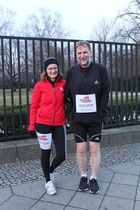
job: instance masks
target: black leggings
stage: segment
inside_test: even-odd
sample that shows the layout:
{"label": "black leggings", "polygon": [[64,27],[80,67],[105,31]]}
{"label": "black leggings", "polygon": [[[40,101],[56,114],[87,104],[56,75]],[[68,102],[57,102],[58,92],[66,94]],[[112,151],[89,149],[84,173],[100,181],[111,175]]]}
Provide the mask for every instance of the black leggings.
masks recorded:
{"label": "black leggings", "polygon": [[55,147],[55,151],[56,155],[51,164],[50,166],[50,159],[51,149],[47,150],[45,150],[41,149],[41,165],[44,173],[45,179],[46,177],[46,182],[50,180],[50,173],[52,173],[66,158],[66,130],[65,126],[52,126],[41,124],[36,124],[36,131],[43,134],[52,133],[52,136]]}

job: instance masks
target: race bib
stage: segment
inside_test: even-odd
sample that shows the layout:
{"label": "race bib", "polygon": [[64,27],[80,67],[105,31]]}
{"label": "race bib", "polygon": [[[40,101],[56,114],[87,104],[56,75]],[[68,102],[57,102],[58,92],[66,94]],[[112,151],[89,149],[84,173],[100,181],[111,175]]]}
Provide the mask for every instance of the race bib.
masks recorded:
{"label": "race bib", "polygon": [[44,134],[36,132],[37,134],[38,141],[41,149],[47,150],[51,149],[52,135],[52,133],[46,134]]}
{"label": "race bib", "polygon": [[96,106],[96,99],[95,94],[89,94],[87,95],[76,95],[76,113],[88,113],[95,112],[97,111]]}

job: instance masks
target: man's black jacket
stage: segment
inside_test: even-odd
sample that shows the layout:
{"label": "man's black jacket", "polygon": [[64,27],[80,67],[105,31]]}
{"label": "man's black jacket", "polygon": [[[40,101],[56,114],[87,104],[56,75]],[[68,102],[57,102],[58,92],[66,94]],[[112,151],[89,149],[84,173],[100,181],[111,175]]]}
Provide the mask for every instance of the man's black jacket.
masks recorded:
{"label": "man's black jacket", "polygon": [[[74,66],[68,71],[66,80],[65,97],[65,101],[67,108],[71,115],[72,119],[72,121],[76,123],[93,124],[98,123],[103,121],[103,118],[107,112],[107,105],[109,97],[109,83],[108,76],[106,68],[102,65],[95,63],[92,62],[88,68],[83,68],[79,65]],[[86,95],[95,94],[96,100],[96,107],[97,111],[96,112],[84,113],[77,113],[76,110],[76,97],[77,93],[79,95]]]}

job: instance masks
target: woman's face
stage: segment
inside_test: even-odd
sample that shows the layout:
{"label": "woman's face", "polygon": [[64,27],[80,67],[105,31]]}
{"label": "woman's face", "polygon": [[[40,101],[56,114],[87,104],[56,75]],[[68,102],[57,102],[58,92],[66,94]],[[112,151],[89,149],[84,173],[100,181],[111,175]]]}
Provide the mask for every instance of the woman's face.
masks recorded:
{"label": "woman's face", "polygon": [[52,80],[50,81],[55,81],[55,80],[58,75],[58,66],[55,64],[50,64],[49,66],[48,64],[47,70],[46,68],[47,74],[50,78]]}

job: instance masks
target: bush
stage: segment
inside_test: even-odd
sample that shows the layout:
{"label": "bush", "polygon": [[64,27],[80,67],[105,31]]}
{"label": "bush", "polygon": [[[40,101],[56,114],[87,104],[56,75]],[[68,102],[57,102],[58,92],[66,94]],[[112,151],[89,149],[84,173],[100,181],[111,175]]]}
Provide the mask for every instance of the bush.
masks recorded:
{"label": "bush", "polygon": [[136,123],[137,118],[139,118],[140,116],[140,103],[137,104],[138,107],[137,108],[138,113],[136,113],[136,104],[133,104],[133,108],[131,104],[132,103],[128,103],[126,107],[126,103],[124,101],[123,105],[119,104],[118,105],[117,107],[113,104],[111,108],[108,104],[108,111],[107,120],[107,124],[110,125],[112,124],[117,126],[117,125],[121,125],[127,123]]}
{"label": "bush", "polygon": [[[124,124],[126,123],[131,125],[132,121],[135,125],[137,123],[136,120],[140,115],[140,101],[138,104],[138,112],[136,117],[136,106],[134,103],[133,107],[133,111],[132,109],[131,111],[132,107],[130,102],[126,107],[126,102],[124,102],[123,105],[122,109],[120,102],[116,108],[116,105],[114,104],[113,103],[112,108],[108,103],[108,113],[107,117],[105,121],[105,127],[113,127]],[[22,121],[22,126],[20,123],[20,106],[18,105],[19,106],[14,106],[14,122],[15,132],[15,136],[21,135],[26,135],[27,133],[28,128],[27,115],[27,105],[22,105],[21,109],[22,111],[21,115]],[[11,106],[6,106],[6,116],[7,132],[8,136],[14,136],[13,127],[12,114],[12,110]],[[4,124],[4,107],[2,106],[0,106],[0,120],[1,118],[0,125],[0,137],[4,137],[5,135],[5,129],[6,131]],[[67,128],[67,131],[70,132],[72,131],[70,125],[70,118],[66,109]]]}
{"label": "bush", "polygon": [[[15,124],[14,122],[15,132],[15,136],[20,135],[21,135],[20,128],[22,131],[23,135],[26,134],[27,134],[28,125],[27,118],[27,107],[26,105],[22,105],[21,109],[22,111],[21,115],[22,121],[22,127],[20,124],[20,106],[18,105],[19,106],[14,106],[14,120]],[[13,128],[12,111],[12,107],[10,106],[6,106],[6,118],[7,132],[8,136],[12,136],[14,135]],[[5,131],[6,129],[4,123],[4,107],[2,106],[0,106],[0,120],[1,118],[0,125],[0,137],[6,136],[5,135]]]}

